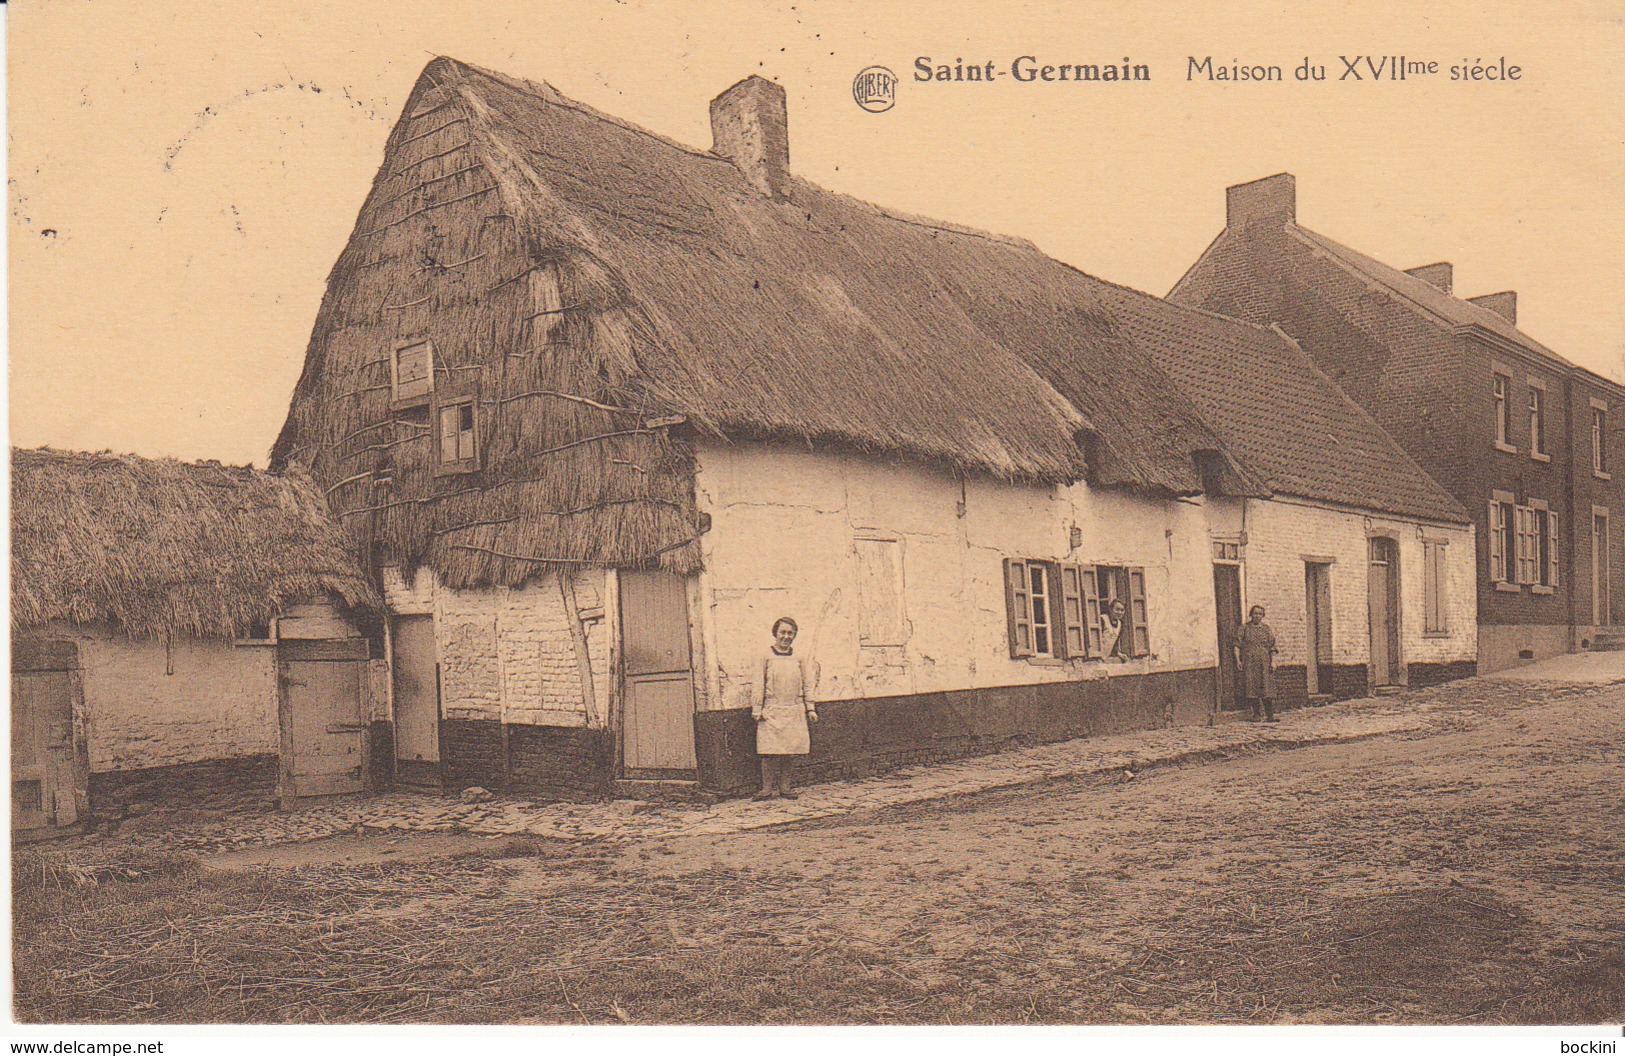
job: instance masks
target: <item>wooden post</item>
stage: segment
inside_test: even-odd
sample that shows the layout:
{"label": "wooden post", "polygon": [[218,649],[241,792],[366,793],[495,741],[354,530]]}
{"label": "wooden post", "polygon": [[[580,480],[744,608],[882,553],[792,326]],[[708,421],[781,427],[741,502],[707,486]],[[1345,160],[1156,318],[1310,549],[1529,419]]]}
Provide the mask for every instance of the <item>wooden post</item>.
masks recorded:
{"label": "wooden post", "polygon": [[590,654],[585,629],[582,622],[570,572],[561,570],[556,576],[578,662],[583,700],[589,727],[604,720],[598,709],[592,671]]}

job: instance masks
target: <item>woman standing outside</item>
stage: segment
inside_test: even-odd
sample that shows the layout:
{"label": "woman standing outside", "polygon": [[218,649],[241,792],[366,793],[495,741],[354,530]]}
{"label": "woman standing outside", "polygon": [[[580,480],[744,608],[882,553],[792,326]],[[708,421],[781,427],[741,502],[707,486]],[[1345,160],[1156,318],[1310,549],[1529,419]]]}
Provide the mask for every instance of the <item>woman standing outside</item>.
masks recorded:
{"label": "woman standing outside", "polygon": [[1244,696],[1251,704],[1253,719],[1260,719],[1260,703],[1262,702],[1264,722],[1278,722],[1273,709],[1273,657],[1277,651],[1276,640],[1272,629],[1264,622],[1265,610],[1263,606],[1255,605],[1250,608],[1248,622],[1240,627],[1235,640],[1235,646],[1243,679]]}
{"label": "woman standing outside", "polygon": [[793,643],[798,631],[795,620],[782,616],[772,626],[774,642],[758,667],[752,713],[757,725],[757,752],[761,759],[762,787],[755,799],[778,797],[797,798],[790,786],[795,757],[809,753],[809,723],[815,723],[818,717],[814,706],[806,700],[807,685],[806,670],[802,659],[793,655]]}

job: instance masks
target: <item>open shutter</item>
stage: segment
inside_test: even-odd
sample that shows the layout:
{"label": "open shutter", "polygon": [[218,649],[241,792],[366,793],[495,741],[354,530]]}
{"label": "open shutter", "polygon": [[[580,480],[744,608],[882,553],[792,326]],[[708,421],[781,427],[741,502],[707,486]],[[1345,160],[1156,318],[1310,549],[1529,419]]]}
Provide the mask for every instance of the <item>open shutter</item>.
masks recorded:
{"label": "open shutter", "polygon": [[1492,501],[1489,506],[1489,528],[1490,576],[1492,582],[1506,582],[1508,578],[1506,570],[1504,508],[1499,501]]}
{"label": "open shutter", "polygon": [[1085,634],[1087,646],[1083,655],[1093,658],[1103,658],[1103,640],[1100,622],[1101,613],[1100,598],[1095,566],[1079,566],[1084,605]]}
{"label": "open shutter", "polygon": [[1557,512],[1548,510],[1545,517],[1546,535],[1546,553],[1547,565],[1544,582],[1553,587],[1559,586],[1559,559],[1557,526],[1558,516]]}
{"label": "open shutter", "polygon": [[1066,658],[1081,659],[1087,655],[1086,621],[1082,582],[1083,575],[1080,566],[1067,564],[1059,566],[1061,587],[1062,633],[1062,649],[1060,655]]}
{"label": "open shutter", "polygon": [[1007,613],[1010,654],[1012,658],[1021,658],[1033,655],[1030,591],[1027,563],[1021,560],[1004,559],[1004,572],[1007,600]]}
{"label": "open shutter", "polygon": [[1150,655],[1144,568],[1135,567],[1128,570],[1129,590],[1128,616],[1132,627],[1131,656],[1141,657]]}

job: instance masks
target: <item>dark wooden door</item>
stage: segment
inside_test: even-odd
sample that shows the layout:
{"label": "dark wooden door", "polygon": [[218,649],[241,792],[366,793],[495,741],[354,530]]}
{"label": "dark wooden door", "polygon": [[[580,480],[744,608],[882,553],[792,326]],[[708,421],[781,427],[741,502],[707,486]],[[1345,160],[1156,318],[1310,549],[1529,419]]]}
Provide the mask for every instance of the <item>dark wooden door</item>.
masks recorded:
{"label": "dark wooden door", "polygon": [[1400,684],[1399,619],[1398,575],[1399,571],[1397,544],[1391,539],[1378,537],[1369,539],[1369,569],[1368,586],[1370,617],[1370,647],[1371,681],[1373,686],[1388,686]]}
{"label": "dark wooden door", "polygon": [[72,723],[77,671],[77,646],[71,642],[49,642],[14,648],[12,680],[12,826],[21,832],[73,825],[78,819],[75,755]]}
{"label": "dark wooden door", "polygon": [[395,616],[391,622],[392,668],[397,779],[409,784],[438,784],[439,758],[440,699],[434,619],[432,615]]}
{"label": "dark wooden door", "polygon": [[628,776],[671,776],[692,774],[696,767],[693,726],[694,700],[686,584],[684,578],[663,572],[622,572],[620,579],[620,620],[624,678],[622,734],[623,768]]}
{"label": "dark wooden door", "polygon": [[1322,562],[1307,562],[1306,567],[1306,625],[1308,637],[1306,653],[1307,692],[1312,696],[1333,694],[1332,647],[1332,612],[1330,594],[1330,565]]}
{"label": "dark wooden door", "polygon": [[1240,673],[1235,654],[1235,637],[1241,623],[1242,605],[1240,567],[1232,564],[1215,564],[1213,568],[1217,627],[1218,654],[1218,701],[1220,709],[1235,709],[1242,706],[1238,696],[1240,685]]}

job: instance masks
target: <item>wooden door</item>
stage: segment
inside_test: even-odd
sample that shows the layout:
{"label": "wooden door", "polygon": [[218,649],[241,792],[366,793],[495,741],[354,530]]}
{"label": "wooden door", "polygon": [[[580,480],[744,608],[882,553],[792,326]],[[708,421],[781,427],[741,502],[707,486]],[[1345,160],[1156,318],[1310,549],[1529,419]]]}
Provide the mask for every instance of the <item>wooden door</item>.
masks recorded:
{"label": "wooden door", "polygon": [[1332,663],[1332,615],[1330,593],[1330,565],[1322,562],[1307,562],[1306,567],[1306,625],[1308,638],[1306,653],[1307,692],[1312,696],[1333,694]]}
{"label": "wooden door", "polygon": [[278,646],[282,653],[281,671],[284,744],[284,797],[326,796],[359,792],[365,788],[365,726],[362,706],[367,667],[365,641],[284,641]]}
{"label": "wooden door", "polygon": [[1235,654],[1236,634],[1241,623],[1242,594],[1239,565],[1216,563],[1213,567],[1218,649],[1218,704],[1221,709],[1235,709],[1243,706],[1238,696],[1240,686],[1240,674]]}
{"label": "wooden door", "polygon": [[623,572],[620,577],[620,615],[624,681],[622,731],[623,769],[628,777],[692,775],[696,767],[693,724],[694,701],[686,586],[684,578],[663,572]]}
{"label": "wooden door", "polygon": [[1373,686],[1388,686],[1400,684],[1398,569],[1397,544],[1391,539],[1376,537],[1369,540],[1369,586],[1371,682]]}
{"label": "wooden door", "polygon": [[12,823],[14,830],[25,831],[70,826],[78,820],[73,712],[77,673],[77,646],[70,641],[14,645],[12,684]]}
{"label": "wooden door", "polygon": [[410,784],[438,784],[440,700],[434,619],[432,615],[395,616],[391,621],[392,669],[397,780]]}

